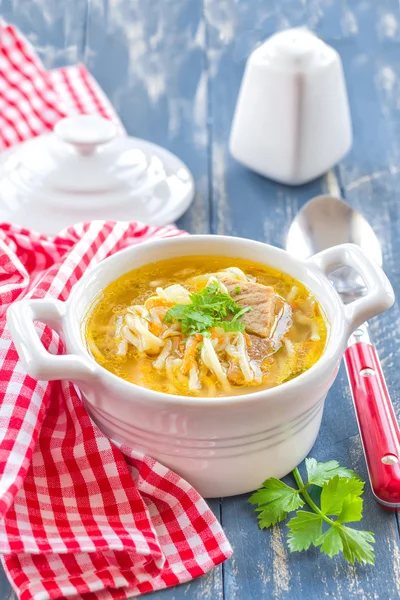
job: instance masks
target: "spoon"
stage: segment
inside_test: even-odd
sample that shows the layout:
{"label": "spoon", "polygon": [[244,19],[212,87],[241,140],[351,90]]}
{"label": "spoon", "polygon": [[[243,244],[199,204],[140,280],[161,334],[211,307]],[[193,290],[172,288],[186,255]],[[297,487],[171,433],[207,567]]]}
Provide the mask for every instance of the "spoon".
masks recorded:
{"label": "spoon", "polygon": [[[344,357],[366,461],[371,487],[376,500],[384,509],[393,510],[400,508],[400,432],[377,353],[369,338],[367,323],[358,328],[350,338]],[[379,242],[373,230],[361,213],[357,212],[342,200],[328,195],[322,195],[314,198],[304,205],[295,218],[288,232],[286,248],[289,253],[305,258],[335,245],[351,242],[360,246],[369,258],[382,266],[382,255]],[[363,282],[359,275],[349,267],[343,267],[331,273],[329,278],[344,302],[347,303],[364,294],[366,290]]]}

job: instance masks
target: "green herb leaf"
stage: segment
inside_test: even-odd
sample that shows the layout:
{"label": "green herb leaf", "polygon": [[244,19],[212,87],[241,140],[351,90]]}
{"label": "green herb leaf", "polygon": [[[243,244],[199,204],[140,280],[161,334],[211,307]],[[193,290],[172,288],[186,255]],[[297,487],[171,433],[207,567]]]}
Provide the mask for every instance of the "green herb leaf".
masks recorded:
{"label": "green herb leaf", "polygon": [[[320,464],[314,459],[307,459],[306,464],[309,479],[305,484],[297,468],[292,473],[299,488],[292,488],[281,481],[274,478],[267,479],[261,488],[250,497],[249,502],[256,504],[260,528],[266,528],[283,520],[288,513],[304,506],[303,498],[311,510],[297,510],[296,514],[288,523],[288,544],[291,552],[307,550],[311,546],[320,547],[320,552],[332,557],[343,551],[343,558],[352,564],[359,562],[365,564],[374,564],[374,535],[370,532],[353,529],[343,524],[348,522],[359,521],[362,516],[363,502],[361,497],[364,485],[356,473],[342,467],[335,461]],[[311,484],[321,487],[320,504],[309,495],[308,488]],[[332,520],[331,515],[338,518]],[[323,533],[323,527],[328,528]]]}
{"label": "green herb leaf", "polygon": [[245,329],[245,324],[242,322],[240,322],[232,320],[233,321],[224,321],[214,322],[214,327],[218,327],[222,328],[225,332],[243,332]]}
{"label": "green herb leaf", "polygon": [[327,515],[340,515],[342,511],[345,498],[350,495],[358,497],[362,494],[364,486],[363,482],[356,478],[346,479],[340,477],[337,475],[323,484],[320,501],[322,512]]}
{"label": "green herb leaf", "polygon": [[229,295],[221,291],[220,283],[213,282],[197,293],[190,295],[191,304],[178,304],[169,309],[164,318],[165,323],[172,323],[176,321],[181,323],[182,332],[186,337],[198,333],[209,338],[209,329],[218,326],[224,329],[224,331],[244,331],[244,324],[238,321],[243,314],[250,310],[250,307],[241,308]]}
{"label": "green herb leaf", "polygon": [[357,474],[353,471],[340,466],[338,462],[334,460],[329,461],[324,463],[318,462],[313,458],[308,458],[305,460],[308,479],[308,484],[319,485],[321,488],[324,483],[337,474],[341,477],[354,478],[358,478]]}
{"label": "green herb leaf", "polygon": [[337,520],[342,523],[360,521],[362,517],[363,503],[362,498],[350,494],[344,498],[342,508]]}
{"label": "green herb leaf", "polygon": [[320,547],[320,551],[325,554],[332,558],[332,557],[336,555],[341,551],[343,551],[343,546],[342,539],[339,532],[339,528],[335,527],[330,527],[319,539],[315,541],[315,545]]}
{"label": "green herb leaf", "polygon": [[288,544],[291,552],[298,551],[307,550],[310,546],[315,544],[322,534],[322,527],[323,519],[320,515],[310,512],[299,510],[294,518],[290,519],[287,525],[290,530],[288,537]]}
{"label": "green herb leaf", "polygon": [[345,559],[352,564],[359,562],[363,564],[374,564],[374,553],[372,544],[375,543],[374,535],[370,532],[356,530],[347,526],[341,525],[337,527],[332,527],[328,530],[316,541],[316,545],[320,547],[320,551],[332,557],[342,551]]}
{"label": "green herb leaf", "polygon": [[358,562],[364,564],[374,564],[374,553],[372,544],[376,543],[373,533],[365,531],[356,530],[342,524],[338,529],[343,545],[343,554],[345,559],[350,563]]}
{"label": "green herb leaf", "polygon": [[234,293],[236,294],[240,293],[241,289],[240,286],[236,286],[234,289]]}
{"label": "green herb leaf", "polygon": [[270,478],[264,482],[263,486],[249,498],[249,503],[258,505],[257,509],[260,528],[267,528],[285,519],[288,513],[304,505],[304,503],[299,494],[299,491],[287,485],[283,482],[275,478]]}
{"label": "green herb leaf", "polygon": [[245,307],[240,310],[240,311],[236,313],[232,320],[234,322],[236,321],[242,316],[246,313],[252,310],[252,308],[250,307]]}

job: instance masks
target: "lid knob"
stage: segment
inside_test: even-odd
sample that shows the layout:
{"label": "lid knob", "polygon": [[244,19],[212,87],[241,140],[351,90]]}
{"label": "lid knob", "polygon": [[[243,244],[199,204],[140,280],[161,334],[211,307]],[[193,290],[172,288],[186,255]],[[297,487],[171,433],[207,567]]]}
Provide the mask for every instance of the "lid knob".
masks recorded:
{"label": "lid knob", "polygon": [[74,146],[78,152],[84,156],[92,155],[98,146],[109,142],[116,136],[117,132],[116,125],[109,120],[96,115],[75,115],[65,118],[58,122],[54,128],[54,132],[59,139]]}

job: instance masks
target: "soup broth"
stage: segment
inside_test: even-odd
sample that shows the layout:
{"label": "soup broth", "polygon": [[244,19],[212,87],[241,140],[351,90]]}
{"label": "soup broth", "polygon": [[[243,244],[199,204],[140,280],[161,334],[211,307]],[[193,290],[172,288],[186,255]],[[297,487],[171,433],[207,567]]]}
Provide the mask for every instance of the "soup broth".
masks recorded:
{"label": "soup broth", "polygon": [[132,383],[165,393],[192,396],[216,397],[248,393],[280,385],[309,369],[323,353],[327,337],[327,324],[320,306],[306,287],[286,274],[261,264],[241,259],[216,256],[190,256],[162,261],[133,270],[114,281],[96,298],[84,322],[84,334],[89,351],[97,362],[112,373]]}

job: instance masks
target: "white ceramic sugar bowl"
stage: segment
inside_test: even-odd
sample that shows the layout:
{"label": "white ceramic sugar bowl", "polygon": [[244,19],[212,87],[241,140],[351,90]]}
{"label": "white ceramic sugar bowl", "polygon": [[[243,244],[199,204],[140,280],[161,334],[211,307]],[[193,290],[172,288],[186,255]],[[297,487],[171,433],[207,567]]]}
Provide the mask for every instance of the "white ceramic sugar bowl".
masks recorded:
{"label": "white ceramic sugar bowl", "polygon": [[293,185],[304,183],[319,176],[336,164],[350,149],[352,141],[351,121],[347,95],[341,60],[337,52],[306,29],[299,28],[279,32],[271,37],[249,56],[242,82],[232,126],[230,141],[230,151],[237,160],[254,171],[280,182]]}
{"label": "white ceramic sugar bowl", "polygon": [[193,179],[187,167],[174,155],[165,149],[146,141],[120,134],[113,123],[96,115],[75,115],[61,121],[54,127],[54,132],[31,139],[8,150],[0,158],[0,220],[14,223],[51,235],[77,222],[96,220],[140,221],[153,225],[164,225],[177,219],[188,207],[193,199],[194,187]]}

